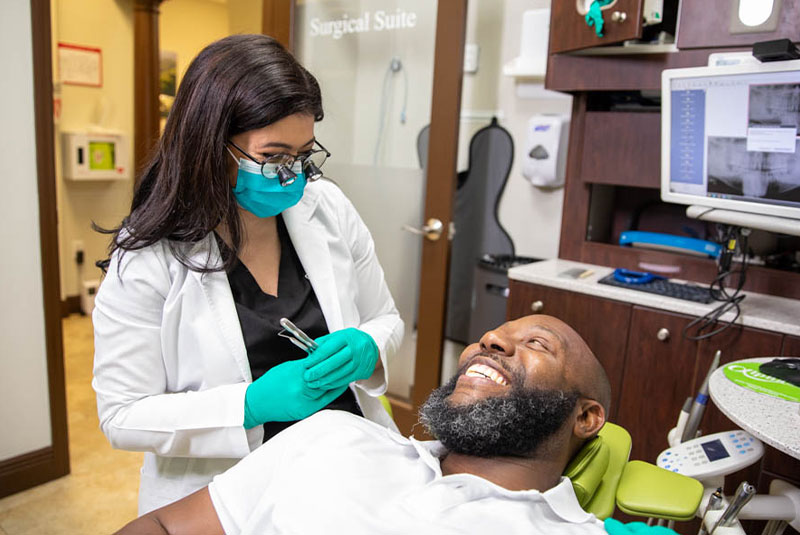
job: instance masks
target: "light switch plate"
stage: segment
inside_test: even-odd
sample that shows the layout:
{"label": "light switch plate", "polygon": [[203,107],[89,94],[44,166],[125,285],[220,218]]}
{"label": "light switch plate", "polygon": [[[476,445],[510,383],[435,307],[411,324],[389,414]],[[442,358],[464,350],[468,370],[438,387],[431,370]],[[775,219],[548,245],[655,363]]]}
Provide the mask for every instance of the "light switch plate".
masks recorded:
{"label": "light switch plate", "polygon": [[479,57],[479,45],[474,43],[468,43],[465,45],[464,56],[464,64],[463,69],[465,73],[475,73],[478,71]]}

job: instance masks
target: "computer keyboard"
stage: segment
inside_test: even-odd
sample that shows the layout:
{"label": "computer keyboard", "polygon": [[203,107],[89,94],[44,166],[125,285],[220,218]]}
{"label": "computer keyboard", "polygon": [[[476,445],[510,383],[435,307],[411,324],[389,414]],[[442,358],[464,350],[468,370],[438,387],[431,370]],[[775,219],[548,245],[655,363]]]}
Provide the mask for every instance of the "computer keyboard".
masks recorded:
{"label": "computer keyboard", "polygon": [[643,283],[631,283],[619,281],[615,278],[613,273],[599,280],[598,283],[619,287],[685,300],[707,304],[713,302],[708,287],[705,287],[683,283],[671,282],[665,279],[658,279]]}

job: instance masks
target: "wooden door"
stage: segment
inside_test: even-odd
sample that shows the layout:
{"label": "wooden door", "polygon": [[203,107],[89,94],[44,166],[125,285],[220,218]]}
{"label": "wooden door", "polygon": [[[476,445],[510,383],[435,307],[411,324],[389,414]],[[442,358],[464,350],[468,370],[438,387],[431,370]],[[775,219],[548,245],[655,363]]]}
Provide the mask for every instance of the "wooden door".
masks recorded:
{"label": "wooden door", "polygon": [[585,18],[586,12],[591,0],[553,0],[551,10],[550,37],[549,50],[551,54],[617,43],[627,40],[640,38],[642,34],[643,0],[616,0],[602,8],[604,22],[603,37],[597,37],[594,27],[587,26]]}
{"label": "wooden door", "polygon": [[611,409],[608,418],[614,420],[619,408],[619,398],[621,390],[627,340],[627,331],[632,307],[627,304],[577,293],[511,280],[507,318],[511,320],[533,313],[542,313],[556,317],[567,323],[582,336],[603,366],[610,381],[612,393]]}
{"label": "wooden door", "polygon": [[692,317],[634,306],[631,317],[627,348],[626,363],[617,422],[629,431],[633,439],[631,458],[654,463],[659,453],[668,447],[667,433],[674,426],[685,399],[694,394],[693,375],[695,371],[697,343],[683,338],[680,333]]}
{"label": "wooden door", "polygon": [[[448,228],[451,221],[455,187],[463,55],[466,27],[466,0],[412,0],[399,5],[392,0],[375,0],[367,5],[357,0],[344,0],[333,4],[325,0],[307,0],[293,3],[293,53],[318,80],[326,108],[325,119],[318,124],[314,133],[332,154],[325,166],[325,175],[337,183],[353,203],[372,234],[377,255],[383,267],[385,278],[406,327],[406,335],[389,365],[389,396],[397,423],[403,433],[409,434],[417,419],[417,409],[441,382],[449,251]],[[417,134],[429,123],[427,173],[417,164]],[[407,233],[403,226],[419,228],[436,219],[442,232],[424,236]]]}

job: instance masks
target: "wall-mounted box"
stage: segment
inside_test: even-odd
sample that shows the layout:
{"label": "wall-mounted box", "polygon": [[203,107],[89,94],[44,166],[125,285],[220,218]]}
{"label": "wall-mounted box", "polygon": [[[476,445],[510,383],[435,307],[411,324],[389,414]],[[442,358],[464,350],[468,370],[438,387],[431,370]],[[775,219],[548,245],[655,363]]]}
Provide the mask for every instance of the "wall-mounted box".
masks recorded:
{"label": "wall-mounted box", "polygon": [[65,179],[78,181],[107,180],[125,180],[130,178],[129,138],[125,135],[117,133],[62,132],[62,147],[63,173]]}

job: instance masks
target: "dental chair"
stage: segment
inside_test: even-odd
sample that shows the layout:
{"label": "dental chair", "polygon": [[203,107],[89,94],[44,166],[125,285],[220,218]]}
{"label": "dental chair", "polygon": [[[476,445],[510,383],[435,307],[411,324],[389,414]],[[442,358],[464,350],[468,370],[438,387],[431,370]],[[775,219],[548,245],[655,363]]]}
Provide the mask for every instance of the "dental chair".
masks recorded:
{"label": "dental chair", "polygon": [[687,521],[693,519],[703,497],[703,486],[699,481],[658,467],[650,463],[628,460],[631,448],[631,438],[627,431],[618,425],[606,422],[599,435],[587,443],[576,455],[565,469],[564,475],[570,478],[580,504],[584,509],[602,520],[611,516],[616,508],[629,515],[680,521]]}

